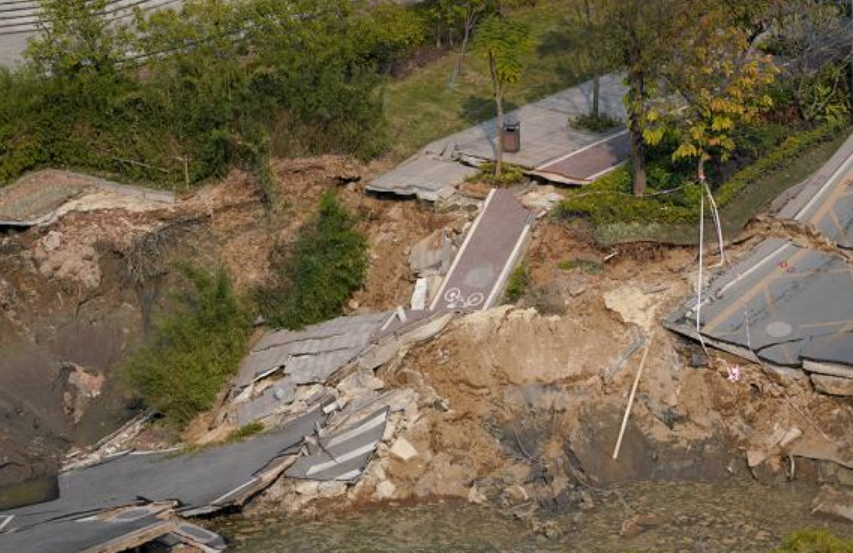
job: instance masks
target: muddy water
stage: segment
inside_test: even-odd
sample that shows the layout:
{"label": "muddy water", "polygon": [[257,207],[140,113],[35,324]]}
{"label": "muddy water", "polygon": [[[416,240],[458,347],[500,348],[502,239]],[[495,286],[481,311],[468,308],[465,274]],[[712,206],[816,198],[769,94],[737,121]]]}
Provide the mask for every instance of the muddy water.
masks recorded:
{"label": "muddy water", "polygon": [[[388,506],[363,510],[357,513],[312,521],[271,518],[250,520],[239,518],[224,519],[217,524],[217,530],[232,539],[232,553],[371,552],[538,552],[542,551],[603,552],[638,551],[683,552],[769,552],[794,530],[809,526],[827,526],[839,535],[853,538],[853,525],[816,517],[810,513],[810,504],[817,490],[816,486],[797,483],[770,488],[752,481],[721,484],[689,483],[639,483],[593,493],[597,505],[589,511],[573,511],[549,518],[540,516],[540,521],[552,521],[551,537],[531,530],[531,523],[519,520],[494,508],[478,507],[458,502],[441,502],[410,507]],[[669,521],[632,538],[620,537],[622,522],[635,514],[662,514]]]}

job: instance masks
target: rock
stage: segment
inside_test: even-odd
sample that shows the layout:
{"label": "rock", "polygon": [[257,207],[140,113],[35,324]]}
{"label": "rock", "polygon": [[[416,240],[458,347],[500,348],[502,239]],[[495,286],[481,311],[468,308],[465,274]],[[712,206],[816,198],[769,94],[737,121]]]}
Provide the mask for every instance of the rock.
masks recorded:
{"label": "rock", "polygon": [[339,392],[345,396],[350,398],[355,397],[369,391],[378,390],[384,388],[384,382],[380,379],[376,377],[369,371],[356,371],[343,379],[336,387]]}
{"label": "rock", "polygon": [[405,438],[399,437],[390,449],[391,454],[404,461],[407,461],[418,456],[417,450]]}
{"label": "rock", "polygon": [[627,324],[635,324],[641,328],[648,331],[657,320],[655,315],[656,307],[652,298],[637,288],[630,286],[624,286],[604,293],[605,306],[619,315],[623,322]]}
{"label": "rock", "polygon": [[469,491],[468,496],[468,502],[476,504],[481,505],[487,502],[487,497],[483,493],[479,491],[475,485],[472,485]]}
{"label": "rock", "polygon": [[379,501],[391,499],[396,491],[396,487],[390,480],[384,480],[378,484],[373,495],[373,499]]}
{"label": "rock", "polygon": [[660,526],[669,522],[669,518],[663,515],[654,514],[636,515],[623,521],[620,534],[624,537],[628,538],[632,538],[637,536],[650,528]]}
{"label": "rock", "polygon": [[306,480],[298,480],[293,486],[293,490],[300,495],[312,497],[318,495],[320,483],[318,481]]}
{"label": "rock", "polygon": [[339,496],[345,494],[348,486],[345,482],[337,481],[331,480],[333,481],[325,481],[320,483],[318,487],[318,493],[320,498],[330,498]]}
{"label": "rock", "polygon": [[853,396],[853,379],[826,375],[812,374],[810,378],[814,386],[816,391],[829,395],[842,396]]}
{"label": "rock", "polygon": [[437,230],[427,237],[423,239],[413,246],[409,255],[409,262],[413,272],[425,276],[431,274],[444,274],[449,267],[452,259],[452,242],[443,230]]}
{"label": "rock", "polygon": [[595,508],[595,502],[591,494],[586,490],[581,491],[581,498],[579,504],[579,508],[584,511],[588,511]]}
{"label": "rock", "polygon": [[525,488],[519,485],[514,485],[504,490],[502,497],[502,501],[508,505],[515,505],[529,501],[529,496]]}
{"label": "rock", "polygon": [[842,519],[853,522],[853,491],[841,491],[828,486],[824,486],[812,502],[812,512],[814,513]]}
{"label": "rock", "polygon": [[42,244],[44,248],[47,252],[51,252],[59,248],[61,244],[62,233],[55,231],[50,231],[42,240]]}
{"label": "rock", "polygon": [[635,519],[634,517],[624,520],[621,526],[620,535],[625,538],[633,538],[642,534],[645,530]]}

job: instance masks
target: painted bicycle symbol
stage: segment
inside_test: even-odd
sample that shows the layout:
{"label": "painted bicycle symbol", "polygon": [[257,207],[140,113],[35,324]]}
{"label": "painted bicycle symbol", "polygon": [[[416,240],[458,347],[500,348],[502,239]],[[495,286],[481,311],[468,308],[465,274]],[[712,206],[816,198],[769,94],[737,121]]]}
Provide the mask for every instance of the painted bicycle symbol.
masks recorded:
{"label": "painted bicycle symbol", "polygon": [[447,309],[464,309],[476,307],[480,305],[484,302],[484,294],[477,292],[470,294],[466,299],[459,288],[450,288],[445,294],[445,300],[448,302]]}

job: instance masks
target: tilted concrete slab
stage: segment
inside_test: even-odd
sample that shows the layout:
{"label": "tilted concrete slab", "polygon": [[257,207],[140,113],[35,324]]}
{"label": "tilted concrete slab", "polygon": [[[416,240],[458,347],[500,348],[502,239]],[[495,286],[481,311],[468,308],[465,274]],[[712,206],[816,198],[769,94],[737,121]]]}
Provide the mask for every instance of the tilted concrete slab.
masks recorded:
{"label": "tilted concrete slab", "polygon": [[236,382],[238,389],[277,371],[281,371],[297,384],[324,381],[354,358],[369,344],[372,337],[389,316],[389,312],[343,317],[308,327],[301,331],[278,330],[267,333],[241,363]]}
{"label": "tilted concrete slab", "polygon": [[[715,277],[703,292],[700,325],[697,333],[695,297],[669,316],[665,323],[671,329],[697,339],[699,335],[716,346],[749,358],[759,359],[778,367],[804,368],[808,371],[853,378],[853,267],[841,251],[833,252],[831,247],[811,249],[780,239],[768,239],[759,244],[746,258]],[[800,191],[778,211],[777,217],[791,219],[815,227],[830,241],[843,248],[851,247],[850,229],[853,224],[853,199],[850,188],[853,183],[853,137],[851,137],[827,163],[807,181]]]}
{"label": "tilted concrete slab", "polygon": [[422,200],[433,202],[451,193],[455,187],[461,184],[468,178],[479,173],[476,167],[432,156],[416,156],[370,182],[366,188],[368,191],[380,193],[392,193],[404,196],[415,196]]}
{"label": "tilted concrete slab", "polygon": [[853,135],[851,135],[827,163],[807,180],[801,191],[778,212],[777,217],[785,219],[793,219],[803,223],[813,225],[825,236],[842,247],[853,248]]}
{"label": "tilted concrete slab", "polygon": [[117,183],[91,176],[72,172],[47,169],[28,174],[9,186],[0,189],[0,226],[27,227],[49,223],[68,211],[121,207],[134,210],[153,209],[165,207],[175,203],[175,196],[173,192],[145,188]]}
{"label": "tilted concrete slab", "polygon": [[[115,457],[95,466],[69,471],[59,477],[60,496],[56,500],[2,512],[0,518],[8,517],[0,535],[0,549],[5,551],[10,535],[17,542],[33,531],[42,536],[48,526],[58,535],[77,527],[66,524],[88,516],[120,507],[142,503],[176,501],[178,513],[189,514],[208,512],[240,502],[270,483],[269,473],[279,474],[284,456],[294,454],[306,436],[312,435],[325,416],[321,408],[317,408],[285,424],[281,428],[240,443],[230,444],[185,454],[174,452],[131,453]],[[30,549],[35,553],[43,553],[37,549]]]}
{"label": "tilted concrete slab", "polygon": [[[745,348],[767,362],[780,366],[801,367],[805,358],[828,361],[853,363],[853,349],[849,349],[853,330],[853,268],[842,258],[825,253],[801,248],[780,240],[769,240],[760,247],[766,253],[761,260],[750,259],[736,265],[726,277],[714,282],[704,293],[706,298],[701,309],[701,325],[702,335],[719,343],[726,343]],[[683,316],[677,316],[669,321],[676,330],[685,324],[691,330],[695,328],[696,314],[694,301],[688,302]],[[846,355],[838,355],[846,349]]]}
{"label": "tilted concrete slab", "polygon": [[353,482],[360,476],[382,439],[387,422],[388,408],[382,408],[368,417],[327,436],[320,438],[318,443],[312,446],[309,455],[301,457],[285,472],[286,477],[315,480],[335,480],[347,482]]}
{"label": "tilted concrete slab", "polygon": [[466,236],[465,240],[448,273],[441,285],[430,307],[430,311],[472,311],[490,308],[499,302],[508,278],[522,254],[530,233],[534,218],[533,213],[516,200],[511,191],[499,189],[491,190],[480,214]]}
{"label": "tilted concrete slab", "polygon": [[7,534],[0,534],[0,551],[12,553],[59,553],[114,552],[123,551],[140,546],[167,535],[175,529],[175,524],[169,519],[162,519],[154,515],[135,520],[122,522],[108,522],[97,520],[70,520],[38,525],[28,530]]}

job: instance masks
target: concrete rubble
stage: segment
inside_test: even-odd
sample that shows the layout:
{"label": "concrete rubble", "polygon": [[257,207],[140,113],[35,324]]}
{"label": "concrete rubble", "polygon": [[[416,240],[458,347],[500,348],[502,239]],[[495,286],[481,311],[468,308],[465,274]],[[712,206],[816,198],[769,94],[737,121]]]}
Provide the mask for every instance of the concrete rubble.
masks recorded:
{"label": "concrete rubble", "polygon": [[[74,211],[86,211],[109,208],[120,208],[131,212],[161,209],[167,209],[176,202],[174,193],[121,184],[82,174],[48,169],[28,174],[13,184],[0,189],[0,227],[25,228],[38,225],[48,225],[64,214]],[[45,239],[45,248],[49,251],[57,248],[61,237],[57,232],[50,232]]]}
{"label": "concrete rubble", "polygon": [[[482,310],[499,300],[508,274],[520,257],[532,224],[532,215],[508,191],[491,192],[454,259],[454,244],[446,230],[433,235],[411,250],[410,261],[416,274],[443,279],[439,292],[451,284],[465,302],[433,302],[429,308],[346,316],[297,331],[276,330],[265,333],[242,362],[227,399],[215,419],[217,424],[237,428],[260,421],[268,431],[245,442],[212,447],[187,456],[174,451],[116,451],[117,444],[123,443],[144,425],[145,419],[133,421],[126,428],[103,441],[95,454],[76,454],[60,477],[60,497],[52,502],[3,512],[1,542],[20,544],[21,552],[53,553],[67,532],[75,531],[80,540],[70,551],[115,550],[156,542],[162,545],[188,543],[203,550],[221,550],[225,545],[219,537],[180,518],[210,513],[231,506],[239,506],[256,493],[285,495],[290,509],[318,499],[335,497],[369,487],[376,498],[390,499],[397,491],[383,473],[391,457],[402,463],[419,458],[418,449],[404,437],[420,422],[419,402],[442,406],[441,400],[423,381],[402,387],[387,387],[379,372],[393,373],[410,347],[436,337],[458,312]],[[109,519],[116,509],[131,509]],[[482,301],[470,301],[478,293]]]}

